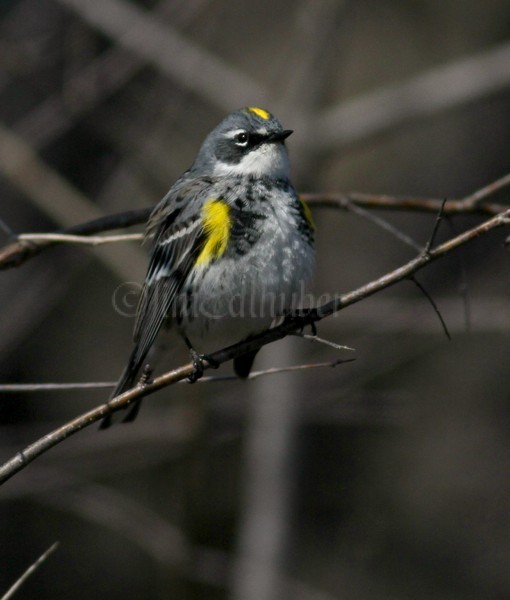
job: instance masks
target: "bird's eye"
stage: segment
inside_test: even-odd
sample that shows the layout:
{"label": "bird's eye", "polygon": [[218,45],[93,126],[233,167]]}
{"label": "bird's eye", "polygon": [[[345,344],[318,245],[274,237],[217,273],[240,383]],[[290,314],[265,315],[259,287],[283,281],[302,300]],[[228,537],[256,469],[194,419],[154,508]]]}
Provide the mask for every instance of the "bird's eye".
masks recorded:
{"label": "bird's eye", "polygon": [[249,137],[248,133],[244,132],[239,132],[235,137],[235,144],[241,147],[245,147],[248,145]]}

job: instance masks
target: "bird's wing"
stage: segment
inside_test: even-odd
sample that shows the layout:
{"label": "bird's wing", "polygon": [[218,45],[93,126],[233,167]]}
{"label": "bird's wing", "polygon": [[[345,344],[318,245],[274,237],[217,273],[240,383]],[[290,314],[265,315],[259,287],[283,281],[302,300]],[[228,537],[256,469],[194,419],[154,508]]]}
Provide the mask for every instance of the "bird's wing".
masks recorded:
{"label": "bird's wing", "polygon": [[133,363],[139,368],[168,315],[170,315],[184,283],[190,272],[200,251],[204,237],[201,208],[205,200],[211,193],[211,181],[206,179],[195,179],[177,183],[154,210],[147,226],[146,237],[152,240],[153,245],[146,277],[142,291],[137,313],[137,319],[134,330],[135,352]]}
{"label": "bird's wing", "polygon": [[[127,364],[111,397],[114,397],[131,387],[167,316],[171,316],[184,283],[189,275],[202,249],[208,233],[204,229],[202,209],[207,200],[215,197],[215,182],[207,177],[194,179],[186,178],[186,173],[171,189],[153,211],[146,228],[146,239],[153,243],[149,264],[138,307],[134,335],[135,344]],[[138,403],[127,418],[134,418],[138,407]],[[112,418],[106,418],[103,423],[103,427],[108,427]]]}

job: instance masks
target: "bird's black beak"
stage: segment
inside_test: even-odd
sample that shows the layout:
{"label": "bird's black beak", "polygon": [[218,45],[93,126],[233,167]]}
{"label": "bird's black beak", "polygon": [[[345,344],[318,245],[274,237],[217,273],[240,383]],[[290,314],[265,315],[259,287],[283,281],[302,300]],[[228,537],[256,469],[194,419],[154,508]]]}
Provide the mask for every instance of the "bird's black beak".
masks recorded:
{"label": "bird's black beak", "polygon": [[293,130],[283,130],[280,132],[276,132],[271,134],[267,139],[267,141],[272,142],[282,142],[293,133]]}

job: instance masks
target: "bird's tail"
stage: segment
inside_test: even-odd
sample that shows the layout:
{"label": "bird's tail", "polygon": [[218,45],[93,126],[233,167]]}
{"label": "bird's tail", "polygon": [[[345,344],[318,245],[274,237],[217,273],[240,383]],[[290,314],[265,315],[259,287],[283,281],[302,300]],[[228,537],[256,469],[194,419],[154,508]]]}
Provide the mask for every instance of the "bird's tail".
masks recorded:
{"label": "bird's tail", "polygon": [[248,378],[256,356],[259,350],[258,349],[249,352],[240,356],[235,358],[233,362],[234,368],[235,373],[239,378],[244,379]]}
{"label": "bird's tail", "polygon": [[[109,397],[110,400],[123,393],[132,387],[136,379],[139,369],[146,356],[139,356],[138,348],[135,347],[130,357],[127,365],[122,373],[114,390]],[[134,403],[130,405],[130,410],[122,422],[131,422],[136,418],[141,404],[141,399],[137,399]],[[101,422],[100,429],[105,429],[111,426],[113,422],[112,415],[110,412]]]}

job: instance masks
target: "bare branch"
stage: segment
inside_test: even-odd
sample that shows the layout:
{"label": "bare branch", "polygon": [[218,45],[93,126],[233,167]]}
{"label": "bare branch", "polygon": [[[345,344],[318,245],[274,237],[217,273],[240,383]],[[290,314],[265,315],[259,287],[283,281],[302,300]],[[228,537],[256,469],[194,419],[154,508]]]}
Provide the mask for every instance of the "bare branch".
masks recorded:
{"label": "bare branch", "polygon": [[423,251],[427,255],[429,253],[431,248],[434,244],[436,240],[437,234],[439,230],[439,227],[444,215],[444,211],[447,200],[444,199],[438,212],[434,226],[433,230],[425,247]]}
{"label": "bare branch", "polygon": [[336,360],[327,362],[306,364],[281,368],[272,368],[261,371],[257,371],[250,373],[248,379],[256,379],[263,376],[283,373],[325,368],[333,368],[341,364],[353,361],[355,359],[336,359]]}
{"label": "bare branch", "polygon": [[[82,382],[78,383],[37,383],[15,384],[0,384],[0,393],[15,393],[48,391],[63,391],[97,389],[109,389],[115,387],[117,382]],[[252,371],[247,378],[250,380],[269,375],[323,368],[331,368],[347,362],[351,362],[355,359],[339,359],[329,362],[313,363],[284,367],[272,368],[259,371]],[[196,383],[211,383],[231,381],[240,381],[237,375],[226,375],[224,376],[212,376],[199,378]],[[342,346],[314,336],[299,334],[299,337],[322,343],[339,350],[354,350],[346,346]],[[183,380],[176,383],[186,384],[189,382]]]}
{"label": "bare branch", "polygon": [[143,240],[143,234],[127,234],[107,236],[84,236],[68,234],[52,233],[36,233],[34,234],[20,234],[18,238],[21,242],[26,241],[31,242],[48,241],[58,243],[69,243],[76,244],[93,245],[93,246],[124,241],[139,241]]}
{"label": "bare branch", "polygon": [[19,393],[28,392],[51,391],[64,391],[88,389],[108,389],[114,387],[115,383],[113,382],[82,382],[78,383],[36,383],[14,384],[0,384],[0,393]]}
{"label": "bare branch", "polygon": [[13,596],[21,587],[25,582],[57,548],[60,542],[55,542],[35,561],[9,589],[1,598],[0,600],[10,600]]}
{"label": "bare branch", "polygon": [[[411,212],[438,213],[444,200],[433,198],[399,197],[358,192],[340,193],[316,193],[300,194],[301,198],[312,207],[341,209],[348,210],[349,203],[366,208],[388,210],[395,210]],[[449,199],[444,211],[444,215],[496,215],[507,209],[508,205],[481,201],[473,206],[470,196],[462,200]]]}
{"label": "bare branch", "polygon": [[[497,228],[510,225],[510,208],[502,213],[460,234],[433,248],[427,253],[421,253],[409,262],[373,281],[339,297],[309,312],[307,316],[296,316],[287,318],[283,323],[252,338],[210,354],[211,364],[221,364],[301,330],[305,325],[314,323],[399,282],[412,276],[428,264],[446,255],[473,240]],[[138,386],[79,416],[31,444],[0,467],[0,483],[5,482],[39,456],[54,446],[86,427],[112,413],[127,407],[136,400],[188,377],[194,373],[194,365],[190,363],[159,376],[153,381],[142,386]],[[210,368],[208,361],[204,360],[204,369]]]}
{"label": "bare branch", "polygon": [[[301,194],[301,198],[313,207],[318,209],[329,208],[354,211],[353,206],[364,208],[438,213],[444,200],[432,198],[398,197],[355,192],[349,193],[309,193]],[[472,214],[485,215],[496,215],[506,210],[509,206],[487,202],[487,198],[510,184],[510,173],[461,200],[449,200],[444,208],[444,215]],[[69,234],[93,234],[109,230],[128,227],[144,223],[148,220],[152,208],[145,208],[105,216],[69,227],[59,232]],[[0,249],[0,270],[19,266],[48,247],[56,243],[49,240],[32,241],[32,242],[18,240]],[[414,241],[408,239],[406,243],[413,245]],[[377,223],[382,227],[383,223]]]}
{"label": "bare branch", "polygon": [[[295,333],[297,334],[293,334],[306,340],[325,345],[333,348],[337,350],[345,350],[355,352],[355,349],[345,345],[341,345],[313,334]],[[341,362],[351,362],[356,359],[349,359],[346,361]]]}
{"label": "bare branch", "polygon": [[388,232],[405,244],[419,251],[421,247],[418,243],[409,236],[398,229],[385,219],[373,214],[366,209],[351,202],[347,202],[346,209],[375,224],[382,229]]}
{"label": "bare branch", "polygon": [[420,270],[430,262],[441,258],[454,250],[494,229],[510,224],[510,208],[477,226],[462,233],[431,249],[428,254],[422,253],[404,265],[376,280],[338,298],[327,303],[318,309],[318,317],[323,318],[356,302],[409,277]]}
{"label": "bare branch", "polygon": [[477,207],[478,205],[488,197],[493,195],[500,190],[510,186],[510,174],[507,174],[499,179],[481,188],[465,198],[464,198],[463,202],[465,206]]}
{"label": "bare branch", "polygon": [[[76,234],[82,235],[93,234],[115,229],[124,228],[145,223],[148,219],[152,209],[147,207],[146,209],[139,209],[108,215],[66,228],[56,233]],[[4,269],[19,266],[45,249],[56,244],[56,242],[50,240],[30,241],[21,241],[18,239],[0,250],[0,269]]]}

